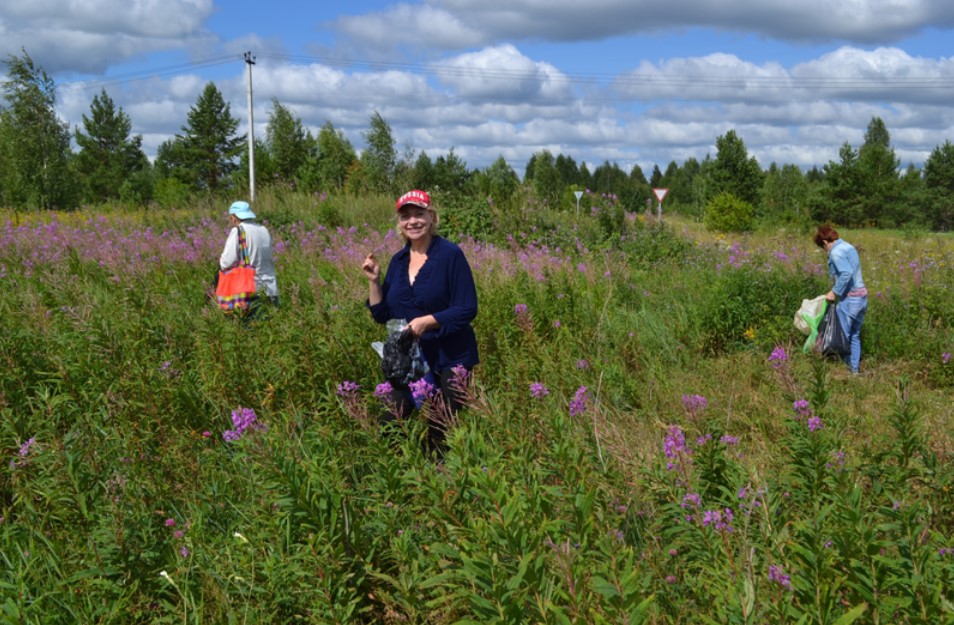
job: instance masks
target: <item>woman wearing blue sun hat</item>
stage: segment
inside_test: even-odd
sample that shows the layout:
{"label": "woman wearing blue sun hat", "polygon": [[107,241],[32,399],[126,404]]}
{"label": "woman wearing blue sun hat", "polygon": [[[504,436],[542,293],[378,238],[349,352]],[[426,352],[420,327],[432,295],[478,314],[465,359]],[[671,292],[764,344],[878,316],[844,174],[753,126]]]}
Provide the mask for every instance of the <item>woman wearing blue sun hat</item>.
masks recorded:
{"label": "woman wearing blue sun hat", "polygon": [[230,206],[227,216],[230,229],[219,263],[220,269],[224,271],[239,265],[242,258],[242,238],[248,252],[248,262],[255,270],[256,293],[277,307],[279,298],[270,231],[265,226],[257,223],[256,216],[246,201],[236,201]]}

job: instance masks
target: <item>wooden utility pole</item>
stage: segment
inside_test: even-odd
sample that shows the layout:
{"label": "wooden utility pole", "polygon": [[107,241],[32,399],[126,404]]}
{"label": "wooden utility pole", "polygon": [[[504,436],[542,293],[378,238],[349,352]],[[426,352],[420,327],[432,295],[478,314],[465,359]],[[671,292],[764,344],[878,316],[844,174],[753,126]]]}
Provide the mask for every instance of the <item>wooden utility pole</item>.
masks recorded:
{"label": "wooden utility pole", "polygon": [[248,107],[248,142],[249,164],[249,203],[253,204],[255,200],[255,178],[254,155],[254,127],[253,104],[252,73],[252,67],[255,63],[255,59],[249,51],[244,54],[244,59],[247,65],[248,87],[247,93]]}

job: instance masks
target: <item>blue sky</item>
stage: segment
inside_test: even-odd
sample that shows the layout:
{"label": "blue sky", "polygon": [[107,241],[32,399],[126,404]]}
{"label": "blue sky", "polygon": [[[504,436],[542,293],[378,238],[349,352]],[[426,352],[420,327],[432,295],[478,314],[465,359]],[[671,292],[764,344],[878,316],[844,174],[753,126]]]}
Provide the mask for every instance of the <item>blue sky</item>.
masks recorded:
{"label": "blue sky", "polygon": [[188,112],[207,82],[214,81],[247,132],[246,50],[257,58],[253,69],[255,136],[264,137],[273,98],[292,110],[313,133],[329,120],[361,151],[371,115],[378,111],[390,125],[401,155],[414,157],[422,151],[435,158],[452,150],[472,167],[484,167],[502,154],[520,175],[531,154],[547,149],[593,167],[607,161],[650,174],[653,167],[714,154],[716,138],[734,129],[760,164],[793,164],[806,168],[836,159],[843,142],[859,147],[872,116],[884,119],[902,165],[921,164],[936,146],[954,138],[954,62],[949,42],[954,40],[954,4],[948,0],[786,0],[753,3],[749,0],[440,0],[320,2],[313,3],[192,0],[0,0],[0,53],[5,58],[24,50],[57,81],[57,113],[75,129],[102,88],[129,116],[149,155],[185,125]]}

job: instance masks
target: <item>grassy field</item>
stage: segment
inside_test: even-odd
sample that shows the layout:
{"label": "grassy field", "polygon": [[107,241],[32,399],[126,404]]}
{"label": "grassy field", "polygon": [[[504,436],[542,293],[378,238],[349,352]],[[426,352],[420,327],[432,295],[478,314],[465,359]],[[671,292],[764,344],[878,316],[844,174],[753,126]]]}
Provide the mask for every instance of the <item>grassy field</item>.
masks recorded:
{"label": "grassy field", "polygon": [[[806,354],[791,321],[801,301],[828,290],[825,259],[806,231],[771,231],[737,237],[707,233],[700,224],[673,216],[661,227],[632,215],[610,220],[611,205],[579,218],[528,210],[482,241],[457,236],[476,276],[481,309],[475,324],[482,361],[466,384],[469,401],[449,433],[450,450],[440,463],[421,452],[424,413],[388,436],[377,428],[379,364],[370,344],[384,337],[363,306],[367,287],[358,266],[369,250],[385,261],[401,246],[391,227],[391,200],[264,195],[255,208],[273,227],[282,307],[249,324],[219,313],[207,295],[225,233],[224,208],[210,204],[173,211],[0,215],[0,451],[0,623],[954,623],[954,401],[954,297],[954,238],[925,232],[841,231],[860,251],[870,298],[861,377],[848,376],[842,365]],[[448,210],[448,229],[463,220]]]}

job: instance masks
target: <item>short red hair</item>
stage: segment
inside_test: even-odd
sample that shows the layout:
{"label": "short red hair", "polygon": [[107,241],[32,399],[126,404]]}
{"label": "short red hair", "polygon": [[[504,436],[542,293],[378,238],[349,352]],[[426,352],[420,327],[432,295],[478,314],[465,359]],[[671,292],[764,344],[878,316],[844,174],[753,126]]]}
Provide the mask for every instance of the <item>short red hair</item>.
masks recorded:
{"label": "short red hair", "polygon": [[830,225],[826,224],[818,227],[816,234],[814,236],[814,242],[818,247],[823,248],[825,244],[838,240],[840,238],[838,232]]}

